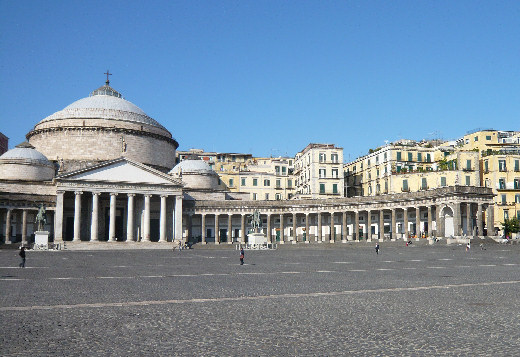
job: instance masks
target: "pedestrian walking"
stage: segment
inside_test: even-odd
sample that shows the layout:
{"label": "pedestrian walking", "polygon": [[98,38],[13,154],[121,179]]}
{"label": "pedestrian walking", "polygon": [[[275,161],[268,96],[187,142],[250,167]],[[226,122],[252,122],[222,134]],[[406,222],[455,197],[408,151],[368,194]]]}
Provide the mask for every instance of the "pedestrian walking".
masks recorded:
{"label": "pedestrian walking", "polygon": [[470,249],[470,243],[468,242],[466,246],[466,251],[467,253]]}
{"label": "pedestrian walking", "polygon": [[240,250],[240,265],[243,265],[244,263],[244,250],[242,247]]}
{"label": "pedestrian walking", "polygon": [[19,265],[20,268],[25,268],[26,258],[26,256],[25,247],[21,247],[19,254],[22,260],[20,264]]}
{"label": "pedestrian walking", "polygon": [[379,252],[379,250],[380,248],[378,243],[376,243],[375,249],[377,256]]}
{"label": "pedestrian walking", "polygon": [[182,245],[180,240],[178,243],[178,249],[180,253],[182,249]]}

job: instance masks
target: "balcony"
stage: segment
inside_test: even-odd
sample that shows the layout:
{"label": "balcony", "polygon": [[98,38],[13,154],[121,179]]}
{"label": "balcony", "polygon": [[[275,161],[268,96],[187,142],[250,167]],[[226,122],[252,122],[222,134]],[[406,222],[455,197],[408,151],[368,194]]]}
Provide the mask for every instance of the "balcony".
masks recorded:
{"label": "balcony", "polygon": [[404,192],[410,192],[410,188],[408,187],[406,188],[401,188],[401,191]]}

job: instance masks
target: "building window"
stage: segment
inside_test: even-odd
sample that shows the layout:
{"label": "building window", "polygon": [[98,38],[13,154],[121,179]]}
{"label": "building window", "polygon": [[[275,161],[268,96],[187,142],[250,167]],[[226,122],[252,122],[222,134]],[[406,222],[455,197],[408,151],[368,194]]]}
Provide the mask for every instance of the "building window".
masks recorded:
{"label": "building window", "polygon": [[264,186],[268,187],[269,185],[270,187],[270,180],[268,179],[264,179]]}
{"label": "building window", "polygon": [[417,156],[417,161],[421,162],[422,160],[422,153],[418,153]]}
{"label": "building window", "polygon": [[465,176],[466,185],[469,186],[470,186],[470,181],[471,183],[470,179],[470,176]]}
{"label": "building window", "polygon": [[413,153],[409,152],[408,155],[408,161],[413,161]]}
{"label": "building window", "polygon": [[499,179],[499,189],[505,189],[505,180],[506,179],[503,178]]}
{"label": "building window", "polygon": [[504,172],[506,171],[506,161],[504,160],[499,160],[499,171]]}
{"label": "building window", "polygon": [[427,153],[426,158],[426,162],[431,162],[431,154]]}
{"label": "building window", "polygon": [[487,159],[484,163],[484,169],[485,173],[489,172],[489,165]]}
{"label": "building window", "polygon": [[334,163],[338,163],[338,154],[334,153],[332,153],[331,156],[331,161]]}
{"label": "building window", "polygon": [[220,185],[221,185],[221,180],[219,176],[217,184]]}
{"label": "building window", "polygon": [[322,163],[326,161],[326,154],[324,153],[319,153],[319,162]]}
{"label": "building window", "polygon": [[292,188],[292,181],[293,180],[289,179],[287,181],[287,186],[288,188]]}
{"label": "building window", "polygon": [[491,140],[491,136],[486,136],[486,140]]}
{"label": "building window", "polygon": [[515,172],[520,172],[520,160],[515,160],[515,164],[514,169]]}
{"label": "building window", "polygon": [[276,200],[281,200],[281,194],[276,194],[275,197]]}
{"label": "building window", "polygon": [[408,183],[407,179],[403,179],[402,184],[402,190],[405,191],[409,191],[408,184]]}
{"label": "building window", "polygon": [[332,169],[332,177],[334,178],[338,178],[338,169]]}
{"label": "building window", "polygon": [[371,163],[371,161],[369,158],[367,161],[367,167],[370,167]]}
{"label": "building window", "polygon": [[242,178],[241,181],[241,186],[246,186],[246,178]]}
{"label": "building window", "polygon": [[337,184],[333,184],[333,193],[336,194],[338,193],[338,186]]}
{"label": "building window", "polygon": [[427,185],[427,180],[426,178],[422,178],[421,187],[424,191],[425,190],[428,188]]}
{"label": "building window", "polygon": [[475,142],[479,141],[478,140],[478,136],[475,136],[474,139]]}
{"label": "building window", "polygon": [[320,183],[320,194],[324,194],[325,192],[325,185],[324,183]]}
{"label": "building window", "polygon": [[282,180],[278,179],[276,181],[276,188],[281,188],[281,181]]}
{"label": "building window", "polygon": [[504,220],[510,219],[509,218],[508,210],[504,210]]}
{"label": "building window", "polygon": [[445,187],[446,185],[446,177],[441,177],[441,187]]}
{"label": "building window", "polygon": [[401,161],[402,157],[401,159],[401,152],[397,152],[397,161]]}
{"label": "building window", "polygon": [[467,160],[466,170],[467,168],[467,170],[471,170],[471,160]]}
{"label": "building window", "polygon": [[252,194],[252,199],[255,200],[257,200],[257,194],[255,193]]}
{"label": "building window", "polygon": [[326,169],[324,168],[320,168],[319,171],[319,178],[325,178],[326,176]]}
{"label": "building window", "polygon": [[229,187],[233,187],[234,181],[232,178],[230,179],[229,180]]}
{"label": "building window", "polygon": [[506,202],[506,194],[502,194],[501,197],[501,202],[502,204],[506,204],[507,200]]}
{"label": "building window", "polygon": [[520,203],[520,194],[516,194],[515,197],[515,203]]}
{"label": "building window", "polygon": [[269,193],[265,193],[265,200],[269,200]]}
{"label": "building window", "polygon": [[253,178],[253,186],[258,186],[258,179],[257,178]]}
{"label": "building window", "polygon": [[275,172],[277,175],[280,174],[280,167],[279,166],[275,166]]}
{"label": "building window", "polygon": [[514,189],[520,189],[520,178],[515,178],[514,181]]}

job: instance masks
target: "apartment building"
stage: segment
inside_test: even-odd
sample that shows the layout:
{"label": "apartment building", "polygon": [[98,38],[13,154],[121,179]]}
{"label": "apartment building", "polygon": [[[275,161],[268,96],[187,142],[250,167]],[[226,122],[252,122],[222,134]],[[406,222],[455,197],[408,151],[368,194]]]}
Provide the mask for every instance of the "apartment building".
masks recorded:
{"label": "apartment building", "polygon": [[320,144],[312,143],[307,146],[295,156],[294,171],[296,190],[295,198],[302,199],[311,199],[341,197],[345,197],[345,183],[343,171],[343,148],[337,147],[333,144]]}

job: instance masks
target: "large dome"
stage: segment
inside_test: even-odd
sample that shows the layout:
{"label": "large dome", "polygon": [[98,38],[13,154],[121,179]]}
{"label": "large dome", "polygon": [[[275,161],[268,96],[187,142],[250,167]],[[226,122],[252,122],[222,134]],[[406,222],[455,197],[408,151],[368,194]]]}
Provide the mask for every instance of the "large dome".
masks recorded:
{"label": "large dome", "polygon": [[177,142],[169,131],[137,106],[123,98],[121,94],[110,86],[107,80],[106,85],[100,87],[92,92],[88,97],[77,100],[63,109],[43,119],[26,136],[29,142],[50,160],[63,160],[67,171],[76,169],[106,161],[124,157],[153,167],[166,173],[175,165],[175,151],[178,146]]}
{"label": "large dome", "polygon": [[26,142],[24,142],[0,156],[0,179],[28,181],[40,181],[51,180],[54,176],[54,165],[41,153],[36,150],[33,146]]}

